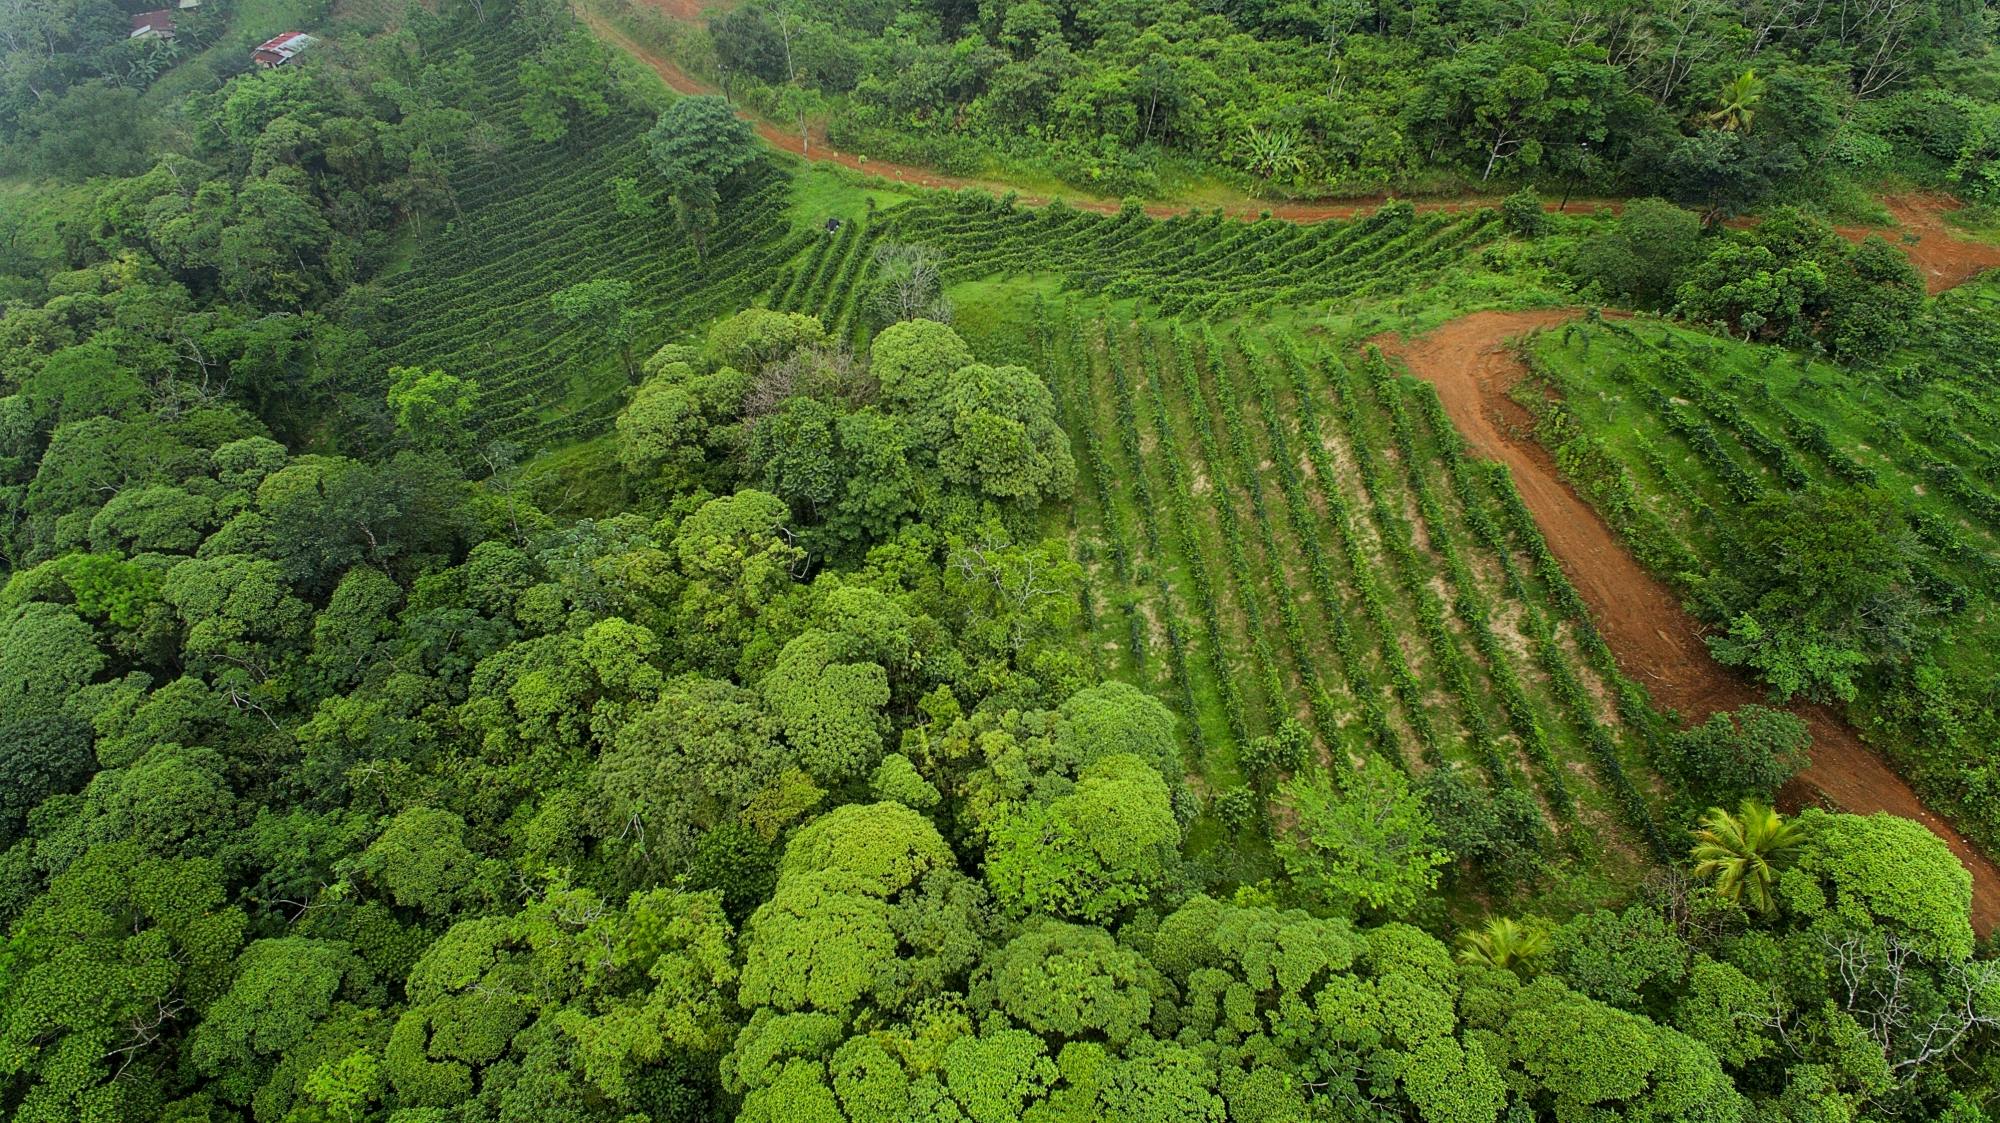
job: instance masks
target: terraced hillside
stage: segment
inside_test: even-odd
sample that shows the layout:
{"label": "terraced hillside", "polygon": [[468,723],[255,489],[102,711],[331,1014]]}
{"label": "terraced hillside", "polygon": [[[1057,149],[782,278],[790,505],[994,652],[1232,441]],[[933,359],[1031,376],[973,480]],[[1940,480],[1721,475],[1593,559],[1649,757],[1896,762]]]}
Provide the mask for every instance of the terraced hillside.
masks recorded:
{"label": "terraced hillside", "polygon": [[821,232],[810,247],[780,272],[768,295],[768,306],[779,311],[801,312],[818,317],[834,337],[862,343],[872,323],[864,298],[874,269],[874,252],[879,240],[879,227],[865,220],[843,222],[837,230]]}
{"label": "terraced hillside", "polygon": [[1022,354],[1048,373],[1080,467],[1078,493],[1070,514],[1074,555],[1088,574],[1079,640],[1099,673],[1145,685],[1180,711],[1195,767],[1218,789],[1243,781],[1245,748],[1289,722],[1306,731],[1336,772],[1378,750],[1415,773],[1456,764],[1488,788],[1526,795],[1563,845],[1589,837],[1622,841],[1591,860],[1633,861],[1666,845],[1655,822],[1654,789],[1642,762],[1658,719],[1616,666],[1501,469],[1467,457],[1429,386],[1393,375],[1382,359],[1282,330],[1129,316],[1130,306],[1036,304]]}
{"label": "terraced hillside", "polygon": [[516,438],[533,451],[596,435],[610,426],[626,380],[613,348],[598,331],[562,321],[549,306],[550,293],[581,280],[614,279],[633,285],[633,306],[644,314],[637,344],[641,350],[742,306],[769,287],[780,265],[810,245],[810,235],[793,232],[782,216],[790,176],[769,159],[759,163],[721,206],[722,226],[712,234],[705,263],[664,213],[648,217],[621,216],[613,207],[610,180],[623,175],[653,181],[641,139],[652,118],[630,109],[583,121],[561,142],[531,140],[519,124],[521,22],[497,21],[472,32],[462,44],[476,62],[475,114],[511,130],[497,152],[479,157],[453,175],[459,212],[447,227],[420,241],[410,268],[384,282],[386,335],[380,341],[384,363],[440,367],[481,384],[478,418],[487,435]]}
{"label": "terraced hillside", "polygon": [[1026,209],[978,192],[936,195],[893,211],[882,224],[885,238],[928,244],[945,254],[947,280],[1046,272],[1062,274],[1069,289],[1116,298],[1136,298],[1171,315],[1225,318],[1287,306],[1307,307],[1404,291],[1418,285],[1499,235],[1494,210],[1418,214],[1408,203],[1392,203],[1356,220],[1305,224],[1264,219],[1247,223],[1212,211],[1154,221],[1135,206],[1109,216],[1058,205]]}
{"label": "terraced hillside", "polygon": [[1540,335],[1528,353],[1540,384],[1516,392],[1542,414],[1538,430],[1576,481],[1653,570],[1673,577],[1718,632],[1729,627],[1712,581],[1744,555],[1760,499],[1856,489],[1880,498],[1906,530],[1916,631],[1895,641],[1925,654],[1904,666],[1861,674],[1851,716],[1893,754],[1921,790],[1989,846],[2000,838],[1988,749],[2000,730],[1987,699],[2000,675],[2000,567],[1993,562],[2000,544],[2000,414],[1990,402],[1992,373],[2000,356],[2000,287],[1988,282],[1948,292],[1930,311],[1916,347],[1877,368],[1849,369],[1655,322],[1578,323]]}

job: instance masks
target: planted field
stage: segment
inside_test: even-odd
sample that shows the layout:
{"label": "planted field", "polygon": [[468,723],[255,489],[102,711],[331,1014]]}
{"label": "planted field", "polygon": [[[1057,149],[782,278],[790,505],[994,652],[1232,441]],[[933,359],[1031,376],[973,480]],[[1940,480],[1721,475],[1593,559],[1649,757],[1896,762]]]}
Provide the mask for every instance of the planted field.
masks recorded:
{"label": "planted field", "polygon": [[1291,333],[1125,316],[1066,305],[1038,309],[1029,346],[1051,382],[1080,467],[1071,543],[1087,574],[1080,639],[1099,673],[1145,685],[1180,711],[1192,761],[1214,790],[1245,782],[1244,747],[1290,720],[1306,730],[1335,774],[1378,752],[1415,773],[1458,763],[1490,789],[1510,789],[1531,798],[1562,844],[1591,836],[1623,840],[1614,850],[1635,860],[1662,847],[1642,762],[1654,719],[1636,690],[1622,680],[1583,606],[1553,563],[1504,472],[1465,456],[1430,387],[1395,375],[1379,357],[1335,350]]}
{"label": "planted field", "polygon": [[977,193],[939,195],[898,209],[882,223],[891,238],[928,244],[944,253],[949,281],[1042,272],[1061,273],[1069,289],[1116,298],[1137,298],[1172,315],[1225,317],[1288,305],[1305,306],[1405,291],[1456,262],[1500,233],[1494,211],[1418,214],[1406,204],[1391,204],[1360,220],[1306,224],[1267,220],[1244,222],[1211,212],[1153,221],[1134,208],[1110,217],[1059,205],[1025,210]]}
{"label": "planted field", "polygon": [[1913,631],[1885,637],[1905,653],[1919,653],[1907,666],[1860,675],[1850,711],[1857,724],[1897,758],[1925,795],[1952,809],[1977,838],[2000,839],[1986,750],[2000,732],[1987,699],[2000,673],[2000,621],[1994,614],[2000,576],[2000,412],[1990,402],[1990,373],[2000,356],[2000,292],[1990,282],[1945,294],[1932,311],[1915,348],[1879,368],[1855,370],[1807,360],[1804,356],[1653,323],[1577,323],[1539,336],[1529,355],[1540,385],[1519,395],[1540,413],[1539,433],[1564,468],[1654,571],[1674,577],[1698,613],[1725,630],[1731,608],[1707,589],[1745,554],[1761,498],[1861,490],[1886,504],[1908,558],[1908,582],[1898,594],[1914,605]]}
{"label": "planted field", "polygon": [[769,287],[780,266],[810,243],[781,220],[790,178],[770,162],[760,162],[721,209],[722,225],[712,234],[705,263],[664,213],[646,218],[623,217],[613,209],[609,180],[618,176],[652,177],[641,141],[650,119],[632,111],[583,122],[565,140],[546,144],[519,135],[518,24],[494,23],[465,41],[477,64],[476,116],[515,131],[498,154],[481,157],[453,177],[460,214],[419,244],[412,267],[384,282],[382,355],[385,364],[431,365],[480,382],[479,418],[486,434],[518,439],[534,450],[589,437],[609,427],[626,380],[615,349],[599,332],[569,324],[553,314],[549,294],[578,281],[612,278],[632,284],[636,306],[648,313],[635,346],[641,351],[749,303]]}
{"label": "planted field", "polygon": [[854,340],[868,328],[870,312],[864,303],[873,267],[879,229],[865,220],[844,221],[837,231],[815,233],[813,243],[780,272],[770,292],[768,306],[776,310],[809,314],[821,319],[831,337]]}

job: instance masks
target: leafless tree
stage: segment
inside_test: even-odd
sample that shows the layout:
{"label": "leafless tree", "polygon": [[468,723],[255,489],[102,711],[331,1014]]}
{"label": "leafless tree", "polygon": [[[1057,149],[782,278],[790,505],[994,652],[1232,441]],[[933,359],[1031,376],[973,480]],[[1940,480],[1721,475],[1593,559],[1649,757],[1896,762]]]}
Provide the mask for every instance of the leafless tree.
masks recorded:
{"label": "leafless tree", "polygon": [[1657,16],[1633,34],[1623,56],[1613,59],[1633,72],[1633,83],[1662,101],[1668,101],[1695,70],[1715,53],[1719,39],[1707,25],[1719,10],[1715,0],[1672,0]]}
{"label": "leafless tree", "polygon": [[743,416],[746,423],[753,427],[758,420],[778,411],[788,399],[801,395],[861,406],[876,399],[877,386],[866,368],[845,346],[837,345],[802,347],[783,358],[763,366],[755,375],[744,401]]}
{"label": "leafless tree", "polygon": [[134,1016],[128,1024],[129,1034],[125,1044],[110,1050],[105,1054],[105,1059],[118,1058],[118,1066],[111,1079],[117,1082],[139,1053],[164,1037],[180,1014],[186,1010],[186,1003],[177,994],[168,994],[157,999],[155,1011]]}
{"label": "leafless tree", "polygon": [[875,300],[878,311],[887,323],[918,319],[950,323],[953,309],[943,293],[943,255],[933,247],[918,244],[884,242],[874,252],[877,285]]}
{"label": "leafless tree", "polygon": [[1060,560],[1037,549],[1008,549],[984,541],[961,541],[952,545],[947,565],[969,583],[991,586],[996,603],[1004,610],[1009,621],[1009,643],[1017,649],[1026,643],[1034,620],[1042,616],[1052,603],[1061,601],[1067,593]]}
{"label": "leafless tree", "polygon": [[1826,6],[1826,0],[1758,0],[1745,9],[1744,24],[1753,32],[1748,54],[1753,58],[1774,40],[1782,38],[1791,33],[1807,31],[1817,26]]}
{"label": "leafless tree", "polygon": [[1841,45],[1852,49],[1854,61],[1854,92],[1865,99],[1885,90],[1907,76],[1915,60],[1912,38],[1924,24],[1927,8],[1917,0],[1849,0],[1839,6],[1837,14],[1837,36]]}
{"label": "leafless tree", "polygon": [[1950,1055],[1972,1031],[2000,1027],[2000,1008],[1996,1008],[1995,988],[2000,986],[2000,961],[1978,960],[1951,963],[1936,973],[1915,948],[1894,934],[1855,933],[1838,938],[1823,934],[1820,941],[1836,976],[1835,1003],[1863,1027],[1881,1050],[1890,1072],[1901,1084],[1913,1081],[1929,1064]]}

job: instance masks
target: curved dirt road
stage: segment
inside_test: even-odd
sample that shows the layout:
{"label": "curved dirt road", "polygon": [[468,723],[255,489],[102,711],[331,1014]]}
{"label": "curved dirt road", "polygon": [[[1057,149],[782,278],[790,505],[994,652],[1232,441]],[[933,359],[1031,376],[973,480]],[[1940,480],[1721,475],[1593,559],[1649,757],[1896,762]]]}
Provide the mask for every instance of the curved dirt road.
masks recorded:
{"label": "curved dirt road", "polygon": [[[2000,246],[1962,240],[1941,218],[1959,204],[1946,195],[1909,193],[1882,198],[1896,225],[1889,227],[1847,226],[1838,228],[1842,235],[1854,241],[1879,234],[1902,247],[1923,274],[1933,294],[1963,282],[1985,269],[2000,268]],[[1000,196],[1012,192],[1026,205],[1045,205],[1050,197],[1020,191],[1005,181],[947,175],[930,168],[877,160],[835,148],[817,134],[809,146],[796,130],[751,114],[738,105],[738,113],[751,122],[762,139],[774,147],[812,161],[834,163],[868,175],[924,188],[947,189],[975,188]],[[1209,207],[1188,203],[1150,203],[1144,209],[1152,217],[1169,217],[1196,209],[1220,209],[1233,217],[1249,219],[1268,211],[1274,218],[1303,223],[1351,219],[1371,212],[1389,199],[1386,195],[1316,201],[1274,201],[1240,200]],[[577,3],[572,10],[597,36],[650,68],[670,88],[685,95],[718,93],[716,86],[692,75],[672,59],[640,43],[590,8]],[[635,0],[673,20],[691,23],[717,4],[700,0]],[[1495,206],[1499,196],[1467,196],[1450,199],[1414,201],[1420,211],[1460,211]],[[1120,200],[1079,192],[1063,196],[1073,207],[1115,214]],[[1623,200],[1581,196],[1566,202],[1580,212],[1602,207],[1618,209]],[[1546,202],[1545,209],[1555,211],[1558,205]]]}
{"label": "curved dirt road", "polygon": [[[877,160],[833,147],[820,132],[814,132],[809,148],[797,131],[751,113],[738,104],[738,115],[751,122],[760,138],[773,147],[815,162],[832,163],[894,182],[935,189],[980,189],[1000,197],[1013,192],[1024,205],[1039,206],[1054,201],[1050,196],[1024,192],[1005,181],[949,175],[926,167]],[[1236,218],[1252,219],[1267,211],[1276,219],[1305,223],[1349,219],[1370,213],[1389,199],[1387,195],[1305,202],[1242,200],[1220,204],[1148,203],[1143,210],[1150,216],[1163,219],[1195,210],[1219,209]],[[673,91],[695,95],[718,93],[716,86],[691,74],[672,59],[638,42],[600,14],[578,4],[572,10],[597,37],[647,66]],[[1465,196],[1444,200],[1416,201],[1415,206],[1422,211],[1463,211],[1498,205],[1499,196]],[[1075,208],[1103,213],[1116,213],[1122,205],[1118,199],[1074,191],[1061,197]],[[689,0],[638,0],[642,5],[655,8],[675,20],[691,20]],[[1618,207],[1620,200],[1577,197],[1567,204],[1580,212],[1599,206]]]}
{"label": "curved dirt road", "polygon": [[[1506,391],[1526,372],[1505,342],[1528,331],[1562,324],[1580,314],[1575,310],[1472,313],[1413,340],[1385,335],[1374,342],[1436,388],[1454,424],[1474,452],[1504,462],[1563,569],[1589,605],[1623,670],[1647,687],[1655,701],[1697,722],[1718,711],[1768,699],[1750,684],[1713,661],[1693,620],[1684,612],[1676,596],[1632,557],[1598,513],[1561,479],[1548,452],[1526,435],[1531,417]],[[1828,707],[1797,704],[1791,708],[1809,724],[1813,741],[1811,763],[1797,781],[1835,806],[1856,813],[1886,811],[1921,822],[1944,840],[1973,874],[1973,926],[1984,936],[2000,925],[2000,869],[1922,803],[1913,790]]]}

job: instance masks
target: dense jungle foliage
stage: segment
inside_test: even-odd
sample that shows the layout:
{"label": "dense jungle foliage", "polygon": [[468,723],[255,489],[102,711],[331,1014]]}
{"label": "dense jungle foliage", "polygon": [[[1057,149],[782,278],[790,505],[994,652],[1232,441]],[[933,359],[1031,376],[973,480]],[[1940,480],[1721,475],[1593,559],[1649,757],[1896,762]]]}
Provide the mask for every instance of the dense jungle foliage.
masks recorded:
{"label": "dense jungle foliage", "polygon": [[[1422,215],[1406,204],[1323,226],[1043,208],[858,182],[774,156],[720,98],[667,96],[546,0],[315,11],[210,0],[156,67],[103,0],[24,0],[0,16],[0,972],[0,1116],[29,1123],[633,1123],[645,1121],[1734,1121],[1985,1120],[2000,1112],[2000,967],[1971,924],[1972,878],[1939,837],[1911,819],[1770,807],[1810,748],[1798,717],[1755,705],[1685,727],[1624,675],[1504,470],[1467,454],[1430,387],[1399,376],[1366,339],[1472,307],[1591,298],[1652,309],[1832,383],[1961,344],[1893,246],[1830,241],[1817,219],[1781,212],[1740,233],[1664,203],[1551,221],[1531,196],[1467,214]],[[1836,33],[1825,10],[1772,12],[1763,44],[1720,33],[1708,7],[1674,87],[1603,98],[1668,133],[1697,90],[1759,49],[1838,115],[1859,82],[1913,93],[1969,56],[1983,13],[1889,4]],[[1164,13],[1150,58],[1193,36],[1280,76],[1325,62],[1358,91],[1470,34],[1462,63],[1537,47],[1429,13]],[[976,63],[987,22],[1035,59],[1111,76],[1117,16],[1020,5],[922,18],[839,6],[789,33],[853,52],[855,114],[894,68],[919,97],[937,42]],[[1820,505],[1818,446],[1805,483],[1751,481],[1775,531],[1717,519],[1715,603],[1754,621],[1787,611],[1784,534],[1897,538],[1887,499]],[[1886,570],[1864,548],[1821,621],[1885,642],[1849,592],[1896,590],[1911,617],[1988,573],[1986,539],[1924,530]],[[1910,439],[1983,458],[1989,438],[1922,429],[1948,407],[1981,421],[1984,369],[1894,379]],[[1430,138],[1303,174],[1344,182],[1483,157]],[[243,50],[299,20],[323,41],[296,64],[256,71]],[[1165,104],[1132,144],[1196,146],[1187,108]],[[1605,69],[1603,22],[1582,19],[1562,55]],[[1867,79],[1863,52],[1888,42],[1909,68]],[[753,41],[780,9],[731,11]],[[1596,348],[1652,345],[1593,325]],[[1841,692],[1816,664],[1800,690]]]}
{"label": "dense jungle foliage", "polygon": [[1373,3],[1362,0],[1179,0],[1166,4],[1105,0],[750,0],[710,12],[704,28],[674,27],[678,53],[783,119],[822,116],[833,141],[882,158],[921,160],[963,172],[1026,165],[1100,194],[1156,193],[1162,184],[1216,175],[1277,195],[1423,189],[1528,182],[1559,190],[1664,193],[1692,205],[1735,212],[1776,194],[1796,197],[1893,172],[1938,181],[1983,198],[2000,184],[2000,106],[1990,54],[1991,8],[1958,0],[1902,0],[1833,4],[1804,0]]}

